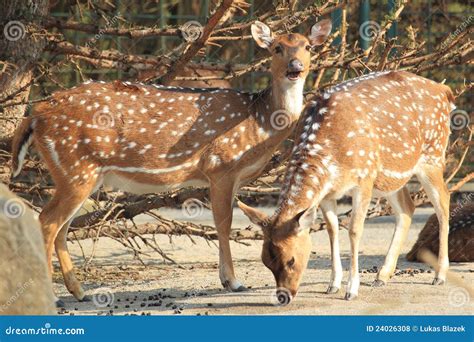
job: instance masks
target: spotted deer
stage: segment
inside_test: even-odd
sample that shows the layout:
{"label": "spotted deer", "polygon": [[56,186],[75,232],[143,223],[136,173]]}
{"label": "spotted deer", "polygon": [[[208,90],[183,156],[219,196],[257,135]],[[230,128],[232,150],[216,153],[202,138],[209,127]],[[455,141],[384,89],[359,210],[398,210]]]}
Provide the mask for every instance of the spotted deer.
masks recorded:
{"label": "spotted deer", "polygon": [[55,247],[67,289],[80,301],[86,296],[75,276],[67,248],[66,239],[70,221],[87,197],[103,184],[134,193],[151,193],[190,186],[208,186],[219,243],[219,274],[222,285],[233,291],[241,291],[246,288],[235,278],[229,241],[232,219],[232,207],[234,194],[241,185],[257,177],[278,146],[294,129],[303,107],[303,87],[309,71],[312,47],[323,43],[330,33],[331,25],[330,20],[322,20],[313,26],[308,37],[296,33],[274,36],[269,27],[258,21],[251,26],[252,37],[259,46],[268,50],[272,56],[271,68],[272,82],[270,87],[259,93],[251,94],[229,89],[203,89],[156,86],[116,81],[111,83],[97,82],[87,83],[71,89],[54,93],[49,101],[36,104],[32,115],[24,120],[17,131],[13,145],[13,175],[19,174],[29,145],[33,142],[46,164],[56,185],[55,195],[40,214],[50,271],[52,271],[52,254]]}
{"label": "spotted deer", "polygon": [[[452,204],[450,209],[449,228],[449,237],[448,241],[449,249],[449,260],[453,262],[470,262],[474,261],[474,203],[470,197],[474,196],[471,192],[465,200],[458,204]],[[439,246],[439,223],[435,213],[428,218],[425,225],[421,231],[416,242],[406,256],[407,260],[412,262],[423,261],[423,252],[427,250],[438,256]]]}
{"label": "spotted deer", "polygon": [[383,266],[378,273],[374,286],[383,286],[392,275],[414,211],[414,205],[405,186],[413,175],[417,176],[433,205],[439,220],[439,252],[438,267],[433,284],[442,284],[445,280],[448,267],[448,238],[449,194],[443,180],[444,156],[450,131],[449,114],[453,106],[454,97],[448,87],[407,72],[390,71],[370,74],[340,84],[315,97],[305,109],[296,132],[298,137],[289,162],[277,211],[270,217],[242,203],[238,204],[252,222],[263,227],[264,239],[262,258],[265,265],[272,271],[277,283],[277,295],[281,303],[290,301],[297,293],[302,275],[307,264],[311,248],[311,242],[308,228],[315,210],[320,206],[326,223],[331,245],[332,273],[327,293],[336,293],[341,286],[342,270],[338,240],[338,220],[336,212],[336,200],[348,193],[352,195],[352,211],[349,233],[351,249],[350,269],[345,299],[350,300],[358,296],[359,282],[358,257],[360,239],[366,215],[372,195],[386,197],[395,212],[396,228]]}

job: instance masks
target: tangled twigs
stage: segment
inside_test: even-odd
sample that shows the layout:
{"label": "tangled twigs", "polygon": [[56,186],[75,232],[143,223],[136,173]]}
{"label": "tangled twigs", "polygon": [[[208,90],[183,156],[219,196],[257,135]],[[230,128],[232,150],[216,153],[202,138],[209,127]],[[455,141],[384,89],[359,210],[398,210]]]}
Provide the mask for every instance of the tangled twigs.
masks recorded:
{"label": "tangled twigs", "polygon": [[162,83],[166,85],[170,83],[177,75],[179,71],[183,69],[188,62],[204,47],[207,41],[212,33],[214,29],[219,23],[221,19],[231,7],[239,3],[241,3],[244,1],[232,0],[223,0],[220,6],[210,18],[208,22],[202,31],[201,36],[197,40],[192,43],[182,56],[173,62],[171,64],[168,71],[162,78]]}
{"label": "tangled twigs", "polygon": [[155,37],[164,36],[179,36],[180,33],[179,28],[166,27],[168,28],[122,28],[100,27],[98,25],[81,23],[72,21],[64,21],[53,17],[45,19],[44,28],[48,29],[55,28],[66,30],[70,30],[79,31],[91,34],[103,34],[133,38]]}
{"label": "tangled twigs", "polygon": [[[135,225],[133,230],[120,227],[115,227],[112,225],[108,225],[101,228],[99,235],[104,236],[118,238],[127,238],[131,235],[138,236],[143,240],[143,235],[151,235],[158,234],[178,236],[182,235],[191,237],[194,236],[204,238],[208,240],[218,240],[217,230],[213,227],[208,225],[201,225],[190,222],[182,222],[157,216],[154,216],[157,222]],[[237,242],[241,242],[244,240],[259,240],[263,239],[263,234],[261,230],[250,226],[246,228],[238,230],[231,230],[230,239]],[[71,227],[69,238],[75,238],[79,240],[96,237],[97,233],[98,227]],[[322,225],[316,223],[311,230],[313,233],[322,229]]]}
{"label": "tangled twigs", "polygon": [[85,214],[75,218],[71,224],[74,227],[82,227],[95,225],[101,221],[103,217],[109,216],[113,216],[117,219],[125,218],[126,219],[130,219],[138,215],[149,211],[153,209],[164,207],[177,207],[186,200],[192,198],[204,202],[208,196],[208,189],[193,188],[189,188],[179,191],[177,191],[161,195],[147,195],[138,197],[134,202],[130,202],[130,200],[125,199],[118,203],[114,206],[107,210],[102,209]]}

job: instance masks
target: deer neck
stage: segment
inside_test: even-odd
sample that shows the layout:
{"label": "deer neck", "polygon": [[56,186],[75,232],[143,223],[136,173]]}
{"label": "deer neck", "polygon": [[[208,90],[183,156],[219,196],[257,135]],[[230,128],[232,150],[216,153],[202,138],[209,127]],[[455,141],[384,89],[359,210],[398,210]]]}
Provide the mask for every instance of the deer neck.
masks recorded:
{"label": "deer neck", "polygon": [[333,156],[333,145],[330,139],[318,138],[318,130],[323,121],[324,116],[311,113],[301,119],[304,123],[303,129],[297,132],[296,147],[291,156],[278,204],[277,214],[275,218],[276,225],[279,226],[295,217],[301,211],[313,207],[318,207],[320,203],[329,192],[333,190],[338,178],[340,171],[337,161]]}
{"label": "deer neck", "polygon": [[301,79],[296,82],[292,82],[287,80],[286,79],[282,81],[277,79],[272,79],[272,100],[273,112],[279,110],[287,112],[290,116],[292,120],[297,120],[303,108],[303,91],[304,87],[305,79]]}
{"label": "deer neck", "polygon": [[272,86],[259,93],[254,101],[255,106],[254,109],[258,125],[267,132],[271,138],[269,143],[274,144],[286,139],[294,129],[303,108],[303,95],[304,79],[297,82],[290,82],[288,81],[280,82],[273,79]]}

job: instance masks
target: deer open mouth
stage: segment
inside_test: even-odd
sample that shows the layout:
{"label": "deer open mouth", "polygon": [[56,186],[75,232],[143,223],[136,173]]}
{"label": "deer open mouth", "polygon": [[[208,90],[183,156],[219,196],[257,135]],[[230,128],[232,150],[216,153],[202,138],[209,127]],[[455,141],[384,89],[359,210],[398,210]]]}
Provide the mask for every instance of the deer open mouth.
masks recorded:
{"label": "deer open mouth", "polygon": [[287,71],[287,75],[286,73],[287,78],[291,81],[295,81],[299,79],[302,73],[302,71]]}

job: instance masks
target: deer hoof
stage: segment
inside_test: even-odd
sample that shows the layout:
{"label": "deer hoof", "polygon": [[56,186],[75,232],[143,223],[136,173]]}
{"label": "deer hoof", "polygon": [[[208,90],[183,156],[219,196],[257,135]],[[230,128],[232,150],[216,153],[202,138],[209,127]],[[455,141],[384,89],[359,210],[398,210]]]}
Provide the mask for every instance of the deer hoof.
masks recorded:
{"label": "deer hoof", "polygon": [[444,285],[445,283],[445,281],[443,279],[439,278],[434,278],[433,283],[432,281],[432,285]]}
{"label": "deer hoof", "polygon": [[63,300],[59,299],[58,298],[55,302],[56,307],[59,308],[64,308],[65,306],[65,304]]}
{"label": "deer hoof", "polygon": [[386,285],[386,284],[383,280],[377,279],[373,281],[371,285],[373,287],[382,287]]}
{"label": "deer hoof", "polygon": [[349,301],[353,300],[357,298],[357,294],[349,293],[350,292],[346,293],[344,299]]}
{"label": "deer hoof", "polygon": [[329,286],[326,292],[326,294],[336,294],[339,290],[339,288],[335,286]]}
{"label": "deer hoof", "polygon": [[227,290],[231,291],[232,292],[242,292],[247,291],[247,289],[246,287],[242,285],[237,283],[238,286],[232,286],[230,281],[223,281],[225,282],[221,283],[223,287]]}
{"label": "deer hoof", "polygon": [[242,285],[241,285],[236,289],[232,289],[233,292],[244,292],[248,290],[247,287],[246,287]]}

